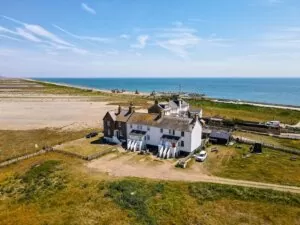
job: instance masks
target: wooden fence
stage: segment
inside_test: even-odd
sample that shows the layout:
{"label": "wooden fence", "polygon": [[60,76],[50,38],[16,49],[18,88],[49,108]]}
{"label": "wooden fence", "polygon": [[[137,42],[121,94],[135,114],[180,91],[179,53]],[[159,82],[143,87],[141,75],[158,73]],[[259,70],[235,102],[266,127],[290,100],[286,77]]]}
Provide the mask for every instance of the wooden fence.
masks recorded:
{"label": "wooden fence", "polygon": [[20,161],[34,157],[40,155],[44,154],[48,152],[52,151],[70,156],[85,160],[90,161],[92,160],[100,157],[111,152],[115,151],[117,149],[114,147],[112,147],[105,150],[91,155],[85,156],[75,153],[51,148],[49,149],[44,150],[44,149],[34,153],[28,154],[11,159],[4,161],[0,163],[0,168],[5,167],[12,164],[16,163]]}
{"label": "wooden fence", "polygon": [[280,146],[278,146],[266,143],[254,141],[240,136],[233,136],[233,138],[236,142],[241,143],[249,144],[251,145],[256,143],[260,143],[263,147],[272,148],[270,149],[278,150],[284,152],[293,154],[300,155],[300,150],[296,149],[289,148]]}
{"label": "wooden fence", "polygon": [[100,157],[116,150],[116,148],[114,147],[110,147],[112,148],[109,148],[103,151],[95,153],[96,154],[89,155],[87,156],[81,155],[77,153],[62,150],[54,149],[53,148],[54,151],[59,153],[74,157],[85,160],[90,161],[92,160]]}
{"label": "wooden fence", "polygon": [[40,151],[33,153],[22,156],[17,157],[3,162],[1,163],[0,164],[0,168],[3,167],[7,166],[20,161],[34,157],[40,155],[44,154],[48,152],[47,150],[40,150]]}

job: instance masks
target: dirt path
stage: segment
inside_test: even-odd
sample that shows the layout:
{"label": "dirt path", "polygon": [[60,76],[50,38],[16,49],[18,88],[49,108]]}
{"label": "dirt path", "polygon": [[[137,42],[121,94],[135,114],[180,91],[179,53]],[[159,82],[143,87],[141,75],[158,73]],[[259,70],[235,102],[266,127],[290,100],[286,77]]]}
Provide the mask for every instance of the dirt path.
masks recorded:
{"label": "dirt path", "polygon": [[93,161],[86,164],[86,166],[92,170],[103,172],[113,176],[122,177],[139,177],[146,178],[167,180],[182,181],[201,182],[205,182],[250,187],[266,189],[271,189],[279,191],[298,193],[300,194],[300,187],[288,186],[273,184],[240,180],[236,180],[224,178],[216,177],[211,175],[205,170],[202,171],[190,169],[185,170],[173,167],[175,162],[146,159],[145,157],[125,153],[120,155],[112,154],[105,156]]}

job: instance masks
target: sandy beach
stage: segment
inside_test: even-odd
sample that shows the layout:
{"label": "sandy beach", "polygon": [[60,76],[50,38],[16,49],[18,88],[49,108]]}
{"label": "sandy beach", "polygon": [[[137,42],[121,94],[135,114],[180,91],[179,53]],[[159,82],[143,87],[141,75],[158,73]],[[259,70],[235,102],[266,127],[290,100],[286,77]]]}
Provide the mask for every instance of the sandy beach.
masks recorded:
{"label": "sandy beach", "polygon": [[85,101],[85,99],[62,98],[53,100],[51,100],[44,98],[36,98],[32,99],[28,98],[24,99],[17,98],[15,99],[9,99],[9,101],[1,99],[0,104],[0,129],[15,130],[22,130],[43,128],[47,127],[56,128],[81,129],[82,128],[101,128],[102,124],[102,119],[107,111],[115,109],[116,107],[112,105],[107,105],[107,102],[99,102]]}
{"label": "sandy beach", "polygon": [[112,110],[117,107],[113,105],[108,105],[108,102],[104,101],[100,101],[91,97],[49,94],[46,94],[37,90],[43,87],[42,85],[26,82],[25,80],[11,79],[7,80],[1,80],[0,91],[0,130],[24,130],[46,128],[80,129],[85,128],[102,128],[102,118],[108,110]]}

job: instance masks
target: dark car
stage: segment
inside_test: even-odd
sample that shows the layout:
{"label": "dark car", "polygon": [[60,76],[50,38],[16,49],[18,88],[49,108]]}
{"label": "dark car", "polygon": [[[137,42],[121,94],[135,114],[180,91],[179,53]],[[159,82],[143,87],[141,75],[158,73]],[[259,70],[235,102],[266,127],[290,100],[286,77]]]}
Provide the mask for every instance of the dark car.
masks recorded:
{"label": "dark car", "polygon": [[86,138],[91,138],[96,136],[99,134],[96,132],[92,132],[88,134],[87,133]]}

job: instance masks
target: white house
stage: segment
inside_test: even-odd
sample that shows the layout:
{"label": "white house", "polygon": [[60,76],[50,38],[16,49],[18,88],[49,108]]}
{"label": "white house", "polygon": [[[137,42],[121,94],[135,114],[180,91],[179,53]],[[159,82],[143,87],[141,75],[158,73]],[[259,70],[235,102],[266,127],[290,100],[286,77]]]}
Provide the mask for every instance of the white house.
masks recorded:
{"label": "white house", "polygon": [[155,113],[143,113],[133,112],[127,122],[127,149],[137,151],[153,147],[157,148],[159,157],[164,158],[170,158],[178,156],[180,154],[188,154],[192,152],[196,149],[201,146],[202,126],[197,115],[193,118],[181,117],[167,116],[162,113],[159,114]]}

